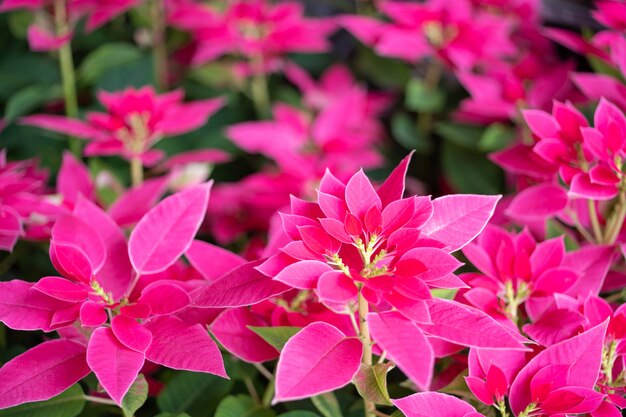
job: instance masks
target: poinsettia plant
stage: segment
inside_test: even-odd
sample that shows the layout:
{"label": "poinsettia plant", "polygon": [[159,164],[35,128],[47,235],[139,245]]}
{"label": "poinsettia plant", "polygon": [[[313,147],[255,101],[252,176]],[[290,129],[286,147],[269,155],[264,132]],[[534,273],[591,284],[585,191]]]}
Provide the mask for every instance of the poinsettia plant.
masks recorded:
{"label": "poinsettia plant", "polygon": [[620,417],[626,408],[626,85],[626,2],[598,0],[584,22],[559,20],[584,13],[552,13],[547,1],[458,0],[317,2],[257,0],[216,1],[182,0],[0,0],[0,112],[0,398],[0,416],[234,417]]}

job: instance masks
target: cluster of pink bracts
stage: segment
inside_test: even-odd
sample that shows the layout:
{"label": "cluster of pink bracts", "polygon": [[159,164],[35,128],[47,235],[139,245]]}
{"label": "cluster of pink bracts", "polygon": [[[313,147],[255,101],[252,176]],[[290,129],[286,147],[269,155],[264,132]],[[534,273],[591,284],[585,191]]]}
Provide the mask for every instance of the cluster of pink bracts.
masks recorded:
{"label": "cluster of pink bracts", "polygon": [[[599,1],[595,18],[607,28],[588,40],[561,30],[545,30],[539,25],[536,1],[430,0],[423,3],[379,1],[380,18],[347,15],[325,20],[304,18],[302,8],[291,2],[235,1],[220,10],[189,0],[165,1],[168,24],[190,33],[190,65],[200,65],[229,54],[237,59],[239,76],[252,78],[278,70],[301,91],[303,107],[274,103],[271,119],[233,124],[224,132],[242,151],[267,157],[263,169],[235,183],[212,184],[206,165],[229,161],[229,154],[215,150],[192,151],[170,157],[152,147],[158,140],[198,129],[225,104],[222,98],[184,102],[181,90],[158,94],[150,87],[97,95],[104,110],[87,114],[83,120],[43,114],[21,118],[20,122],[85,140],[84,156],[118,156],[152,175],[128,188],[107,176],[93,178],[83,162],[66,152],[54,191],[36,161],[7,162],[5,153],[0,154],[0,249],[11,252],[18,239],[49,240],[50,260],[59,274],[32,283],[20,280],[0,282],[0,321],[10,328],[58,334],[0,367],[0,409],[53,397],[93,372],[108,396],[119,405],[139,374],[159,366],[226,376],[221,351],[206,329],[233,356],[255,364],[278,359],[274,403],[309,398],[367,378],[373,355],[381,359],[379,366],[397,366],[419,393],[389,401],[407,416],[481,417],[464,399],[436,392],[467,370],[465,381],[477,401],[496,408],[502,415],[619,417],[626,404],[626,310],[605,294],[619,294],[626,288],[624,219],[626,215],[626,88],[621,77],[570,72],[574,65],[558,60],[549,39],[598,58],[624,77],[626,69],[626,3]],[[425,59],[454,75],[470,94],[455,113],[456,119],[471,123],[512,122],[519,126],[519,142],[490,156],[514,179],[519,193],[508,197],[454,194],[435,198],[405,194],[405,180],[411,157],[407,156],[382,183],[374,183],[360,170],[383,166],[381,114],[394,103],[393,95],[367,91],[342,64],[331,67],[318,81],[288,59],[286,53],[328,50],[328,36],[340,27],[346,29],[379,55],[416,63]],[[84,16],[90,31],[141,2],[71,0],[67,2],[68,31]],[[69,41],[72,33],[52,34],[35,25],[28,32],[33,50],[52,50]],[[280,352],[249,327],[301,327]],[[244,256],[195,238],[202,229],[223,246],[243,236],[268,236],[264,242],[253,238]],[[49,1],[3,0],[0,11],[25,8],[52,18]],[[599,101],[591,124],[574,105],[587,100]],[[113,203],[102,202],[97,191],[106,185],[119,195]],[[477,271],[456,275],[460,252]],[[547,223],[561,226],[562,236],[548,238]],[[435,374],[435,365],[444,357],[448,368]]]}

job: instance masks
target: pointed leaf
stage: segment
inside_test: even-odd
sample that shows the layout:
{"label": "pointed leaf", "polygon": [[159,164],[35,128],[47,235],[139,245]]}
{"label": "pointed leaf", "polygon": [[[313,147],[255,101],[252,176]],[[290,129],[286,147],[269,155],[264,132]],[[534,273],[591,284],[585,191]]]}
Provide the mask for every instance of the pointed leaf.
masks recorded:
{"label": "pointed leaf", "polygon": [[376,404],[389,406],[392,405],[387,388],[387,374],[392,366],[390,363],[381,363],[379,364],[371,365],[361,364],[359,371],[355,376],[353,381],[360,395],[364,398]]}
{"label": "pointed leaf", "polygon": [[28,402],[47,400],[61,393],[89,374],[90,371],[85,361],[85,346],[68,340],[60,339],[42,343],[7,362],[0,370],[0,409],[10,407]]}
{"label": "pointed leaf", "polygon": [[153,338],[152,343],[146,352],[146,358],[152,362],[174,369],[210,373],[227,378],[220,351],[203,326],[198,324],[190,325],[173,316],[162,316],[149,321],[144,325],[152,332]]}
{"label": "pointed leaf", "polygon": [[131,386],[128,392],[123,398],[121,406],[123,413],[125,417],[134,417],[135,412],[141,408],[147,399],[148,395],[148,384],[145,378],[142,374],[139,374],[137,378]]}
{"label": "pointed leaf", "polygon": [[434,353],[432,347],[416,324],[407,319],[397,312],[385,312],[380,314],[372,313],[368,314],[368,320],[373,339],[383,349],[387,351],[390,357],[409,378],[413,382],[422,389],[428,390],[433,375],[434,363]]}
{"label": "pointed leaf", "polygon": [[440,417],[473,417],[480,416],[472,406],[458,398],[453,396],[436,392],[423,392],[392,401],[407,417],[431,417],[435,416]]}
{"label": "pointed leaf", "polygon": [[312,260],[305,260],[289,265],[273,278],[275,280],[281,282],[294,288],[303,289],[312,289],[316,288],[319,277],[325,273],[332,271],[332,268],[327,264],[320,261]]}
{"label": "pointed leaf", "polygon": [[405,186],[405,180],[408,168],[414,151],[408,154],[392,172],[385,181],[378,189],[377,192],[382,202],[382,206],[385,207],[394,201],[401,199],[403,195]]}
{"label": "pointed leaf", "polygon": [[191,372],[179,372],[172,378],[160,393],[157,398],[158,408],[164,412],[171,413],[168,417],[182,417],[183,412],[194,416],[212,415],[219,402],[230,392],[233,386],[233,381],[224,379],[215,375]]}
{"label": "pointed leaf", "polygon": [[149,306],[150,310],[153,315],[165,315],[172,314],[181,310],[188,306],[191,302],[190,297],[184,289],[173,283],[165,281],[151,283],[143,289],[138,302]]}
{"label": "pointed leaf", "polygon": [[517,335],[497,322],[492,318],[482,311],[454,301],[434,298],[426,301],[430,313],[432,324],[419,324],[420,328],[427,333],[450,342],[472,347],[483,348],[522,350],[526,349],[522,343],[525,339],[521,335]]}
{"label": "pointed leaf", "polygon": [[120,405],[124,397],[137,377],[144,363],[145,355],[125,346],[118,340],[110,328],[99,327],[95,330],[91,337],[87,350],[87,362],[97,377],[103,387],[115,402]]}
{"label": "pointed leaf", "polygon": [[566,364],[571,366],[567,383],[572,386],[587,388],[593,388],[598,377],[601,364],[604,337],[608,323],[607,319],[602,323],[578,335],[549,347],[533,358],[517,375],[511,386],[509,400],[513,412],[517,414],[524,410],[532,401],[531,394],[531,380],[541,369],[554,364]]}
{"label": "pointed leaf", "polygon": [[562,210],[566,207],[568,200],[567,192],[562,186],[546,183],[526,188],[515,196],[506,210],[506,214],[514,219],[524,221],[541,221],[558,214]]}
{"label": "pointed leaf", "polygon": [[350,179],[346,186],[345,195],[345,201],[351,213],[360,219],[362,219],[369,208],[376,206],[381,210],[381,201],[370,181],[361,169]]}
{"label": "pointed leaf", "polygon": [[212,307],[239,307],[255,304],[287,291],[291,288],[259,272],[256,267],[262,264],[265,260],[259,260],[239,266],[212,283],[201,287],[191,293],[192,299],[195,306],[207,308]]}
{"label": "pointed leaf", "polygon": [[0,417],[76,417],[83,411],[86,401],[84,398],[84,393],[79,384],[75,384],[60,394],[46,401],[34,402],[24,404],[8,409],[0,410]]}
{"label": "pointed leaf", "polygon": [[497,203],[501,196],[468,195],[450,195],[437,198],[433,202],[434,213],[421,230],[432,238],[446,245],[445,250],[450,252],[460,249],[475,238],[483,229],[493,214]]}
{"label": "pointed leaf", "polygon": [[325,417],[343,417],[341,410],[340,405],[335,395],[331,392],[325,394],[319,395],[310,399],[318,411]]}
{"label": "pointed leaf", "polygon": [[141,219],[132,233],[129,240],[129,254],[131,262],[136,272],[141,274],[156,273],[164,270],[175,262],[189,247],[203,220],[205,215],[212,183],[206,183],[168,197],[152,209]]}
{"label": "pointed leaf", "polygon": [[235,268],[246,263],[246,260],[238,255],[220,247],[198,240],[194,240],[189,248],[184,254],[194,268],[207,280],[213,281]]}
{"label": "pointed leaf", "polygon": [[268,343],[280,352],[283,349],[285,344],[296,334],[303,329],[299,327],[287,326],[257,327],[259,326],[248,326],[249,329],[256,333]]}
{"label": "pointed leaf", "polygon": [[342,387],[349,383],[358,370],[360,363],[362,351],[361,342],[355,338],[348,338],[340,331],[333,326],[323,322],[317,322],[309,325],[303,329],[286,343],[277,366],[275,402],[306,398]]}
{"label": "pointed leaf", "polygon": [[215,413],[215,417],[274,417],[275,415],[273,411],[260,405],[255,403],[250,396],[241,394],[234,396],[232,395],[225,398],[219,404]]}

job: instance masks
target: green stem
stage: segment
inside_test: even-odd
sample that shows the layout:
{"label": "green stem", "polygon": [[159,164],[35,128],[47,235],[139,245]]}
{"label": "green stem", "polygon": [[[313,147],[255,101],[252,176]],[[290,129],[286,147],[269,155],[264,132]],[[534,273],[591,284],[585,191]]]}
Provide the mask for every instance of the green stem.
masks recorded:
{"label": "green stem", "polygon": [[267,387],[263,395],[262,402],[263,406],[268,407],[270,406],[274,395],[275,387],[275,378],[271,378],[273,379],[270,379]]}
{"label": "green stem", "polygon": [[596,208],[594,200],[588,200],[588,209],[591,223],[593,232],[596,242],[600,243],[603,240],[602,233],[598,218],[598,214]]}
{"label": "green stem", "polygon": [[167,47],[165,33],[166,27],[163,0],[152,0],[151,5],[152,40],[153,52],[153,62],[155,83],[158,90],[163,91],[167,90],[168,86],[168,74]]}
{"label": "green stem", "polygon": [[[78,118],[78,109],[75,74],[73,60],[71,45],[70,40],[59,49],[59,60],[62,82],[66,115],[71,118]],[[69,27],[65,0],[54,0],[54,9],[56,32],[57,36],[63,36],[69,33]],[[71,150],[77,157],[81,157],[81,144],[77,138],[69,137],[69,146]]]}
{"label": "green stem", "polygon": [[257,391],[251,378],[247,377],[244,377],[243,381],[253,401],[257,404],[262,405],[262,403]]}
{"label": "green stem", "polygon": [[[362,342],[363,348],[362,363],[371,366],[372,364],[372,343],[367,318],[369,307],[368,301],[363,297],[361,287],[359,287],[358,294],[358,310],[360,327],[359,331],[359,335]],[[375,412],[376,408],[374,403],[364,398],[364,417],[372,417],[376,415]]]}
{"label": "green stem", "polygon": [[251,80],[250,89],[252,98],[258,118],[262,119],[266,119],[270,117],[271,103],[269,94],[268,81],[263,66],[263,58],[259,56],[252,59],[252,68],[254,72],[254,75]]}
{"label": "green stem", "polygon": [[612,245],[615,243],[624,223],[626,216],[626,191],[620,189],[619,199],[618,203],[607,228],[604,241],[608,244]]}
{"label": "green stem", "polygon": [[111,406],[118,407],[116,403],[112,400],[88,395],[84,395],[84,399],[87,401],[100,404],[109,405]]}
{"label": "green stem", "polygon": [[141,185],[143,181],[143,165],[141,159],[138,157],[133,157],[130,162],[131,176],[131,182],[133,187]]}
{"label": "green stem", "polygon": [[[424,79],[424,86],[429,91],[435,91],[437,88],[443,73],[443,68],[439,60],[434,58],[429,62]],[[421,112],[418,114],[417,125],[418,131],[424,134],[425,137],[428,138],[433,127],[434,121],[434,114],[431,112]]]}

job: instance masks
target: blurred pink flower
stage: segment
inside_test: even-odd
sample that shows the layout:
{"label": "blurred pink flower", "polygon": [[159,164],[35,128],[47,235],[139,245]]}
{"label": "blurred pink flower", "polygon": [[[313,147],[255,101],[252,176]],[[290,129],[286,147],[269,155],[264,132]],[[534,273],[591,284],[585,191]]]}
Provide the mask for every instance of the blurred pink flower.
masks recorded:
{"label": "blurred pink flower", "polygon": [[163,152],[150,149],[153,145],[164,137],[180,135],[198,128],[205,124],[208,118],[223,105],[223,100],[219,98],[183,103],[183,91],[178,90],[158,96],[152,87],[144,87],[138,90],[130,88],[120,92],[110,92],[102,91],[97,95],[107,113],[87,113],[87,122],[54,115],[35,115],[22,118],[20,122],[84,139],[89,142],[85,149],[85,155],[117,155],[127,159],[140,158],[144,165],[152,166],[163,158]]}

